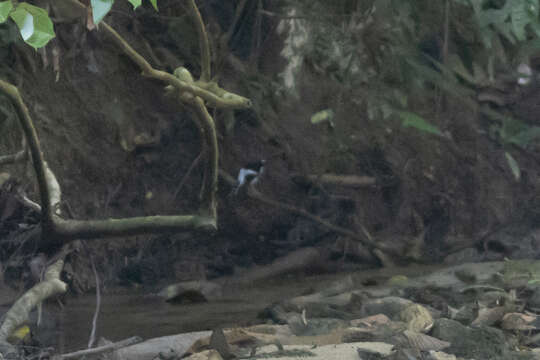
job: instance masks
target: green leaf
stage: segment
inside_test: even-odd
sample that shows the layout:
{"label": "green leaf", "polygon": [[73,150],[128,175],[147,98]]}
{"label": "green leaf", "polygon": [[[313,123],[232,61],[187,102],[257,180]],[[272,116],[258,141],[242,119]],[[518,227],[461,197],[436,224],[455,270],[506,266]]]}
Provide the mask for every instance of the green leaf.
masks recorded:
{"label": "green leaf", "polygon": [[507,160],[509,166],[516,180],[519,181],[521,176],[521,173],[520,168],[517,162],[512,156],[510,153],[506,152],[505,151],[505,156]]}
{"label": "green leaf", "polygon": [[321,111],[320,111],[311,116],[311,123],[313,124],[317,124],[325,122],[328,122],[331,127],[334,127],[334,123],[333,121],[334,115],[334,111],[331,109],[326,109]]}
{"label": "green leaf", "polygon": [[470,72],[465,66],[459,55],[455,54],[449,54],[447,62],[449,68],[453,70],[456,74],[460,75],[463,79],[472,84],[476,85],[476,80],[474,77]]}
{"label": "green leaf", "polygon": [[0,23],[2,23],[6,21],[9,15],[9,14],[13,8],[13,5],[11,0],[7,1],[4,1],[0,2]]}
{"label": "green leaf", "polygon": [[532,127],[527,127],[523,130],[514,135],[504,139],[510,143],[514,144],[523,148],[531,142],[536,139],[540,138],[540,127],[536,126],[530,126]]}
{"label": "green leaf", "polygon": [[[132,5],[135,11],[142,3],[142,0],[128,0]],[[151,3],[155,10],[158,11],[157,2],[157,0],[150,0]]]}
{"label": "green leaf", "polygon": [[519,4],[515,4],[512,9],[512,16],[511,20],[513,33],[518,40],[519,41],[526,41],[526,34],[525,27],[532,21],[526,8],[526,4],[521,3]]}
{"label": "green leaf", "polygon": [[132,10],[136,10],[142,3],[142,0],[128,0],[132,5],[134,9]]}
{"label": "green leaf", "polygon": [[45,46],[49,41],[55,37],[52,21],[50,19],[45,9],[23,2],[18,5],[16,9],[10,13],[10,16],[16,24],[23,39],[26,43],[36,49]]}
{"label": "green leaf", "polygon": [[418,130],[429,133],[441,136],[444,136],[442,132],[439,129],[439,128],[429,123],[423,118],[415,113],[407,112],[398,112],[399,115],[403,121],[401,126],[408,127],[412,127]]}
{"label": "green leaf", "polygon": [[91,4],[93,16],[93,20],[96,25],[106,16],[113,6],[114,0],[91,0]]}

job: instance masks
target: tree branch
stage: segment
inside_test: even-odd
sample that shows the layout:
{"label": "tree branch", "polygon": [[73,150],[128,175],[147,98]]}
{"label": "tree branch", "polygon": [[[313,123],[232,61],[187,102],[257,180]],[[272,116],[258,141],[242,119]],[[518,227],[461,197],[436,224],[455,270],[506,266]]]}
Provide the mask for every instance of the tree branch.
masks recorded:
{"label": "tree branch", "polygon": [[0,343],[6,342],[8,337],[13,333],[13,331],[23,324],[28,318],[29,313],[40,303],[46,299],[57,294],[66,292],[67,284],[60,280],[60,274],[64,263],[63,258],[50,265],[45,273],[44,280],[34,286],[15,302],[8,312],[6,313],[5,318],[0,328]]}
{"label": "tree branch", "polygon": [[179,231],[213,231],[218,227],[215,218],[207,216],[186,215],[170,216],[161,216],[136,217],[119,219],[95,220],[65,220],[55,217],[55,234],[61,238],[66,242],[73,241],[77,239],[86,239],[115,236],[128,235],[135,235],[147,233],[163,233]]}
{"label": "tree branch", "polygon": [[374,241],[366,229],[362,228],[363,236],[357,233],[333,224],[305,210],[280,202],[268,198],[258,191],[252,186],[248,186],[248,196],[261,202],[271,206],[280,208],[290,212],[309,219],[335,232],[351,238],[358,241],[366,246],[371,250],[375,249],[383,252],[391,254],[395,252],[390,248]]}
{"label": "tree branch", "polygon": [[109,344],[90,349],[81,350],[74,352],[60,355],[58,359],[64,360],[85,357],[83,356],[90,355],[94,355],[117,350],[121,348],[133,345],[138,343],[142,341],[142,338],[138,337],[139,336],[135,336],[130,338],[114,343]]}
{"label": "tree branch", "polygon": [[34,126],[28,110],[17,88],[3,80],[0,79],[0,90],[8,96],[14,104],[22,128],[31,154],[33,167],[36,174],[39,190],[42,210],[41,214],[42,222],[42,226],[45,233],[49,232],[53,226],[49,187],[47,183],[45,165],[43,155],[41,151],[39,141],[36,130]]}
{"label": "tree branch", "polygon": [[192,18],[195,24],[197,30],[199,41],[201,57],[200,61],[201,63],[201,79],[204,83],[210,81],[211,77],[211,64],[210,49],[208,37],[205,28],[203,20],[194,0],[188,0],[189,5]]}
{"label": "tree branch", "polygon": [[248,99],[235,94],[235,96],[230,98],[222,97],[202,88],[196,83],[191,84],[180,80],[171,74],[160,70],[156,70],[119,35],[114,29],[104,22],[99,23],[105,31],[110,35],[114,43],[122,49],[141,69],[144,76],[150,77],[167,83],[173,86],[182,92],[187,92],[204,99],[209,105],[217,108],[236,109],[248,108],[251,107],[251,101]]}

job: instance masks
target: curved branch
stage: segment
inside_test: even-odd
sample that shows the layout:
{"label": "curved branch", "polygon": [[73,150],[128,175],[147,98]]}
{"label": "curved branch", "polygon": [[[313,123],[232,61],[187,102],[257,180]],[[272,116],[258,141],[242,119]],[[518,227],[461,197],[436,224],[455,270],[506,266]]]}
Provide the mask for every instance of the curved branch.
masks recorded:
{"label": "curved branch", "polygon": [[[133,61],[137,64],[142,71],[144,75],[167,83],[175,87],[182,92],[189,92],[204,99],[211,106],[218,108],[239,109],[252,107],[249,99],[236,95],[232,98],[222,97],[209,91],[207,91],[195,84],[190,84],[180,80],[171,74],[166,72],[155,69],[134,49],[109,25],[106,22],[102,21],[99,26],[106,31],[111,37],[114,43]],[[66,0],[82,8],[87,8],[83,4],[76,0]],[[205,41],[208,41],[207,36]],[[208,54],[208,59],[211,57]]]}
{"label": "curved branch", "polygon": [[113,40],[141,69],[144,75],[167,83],[177,88],[182,92],[188,92],[194,95],[202,98],[212,106],[217,108],[236,109],[248,108],[251,107],[251,101],[248,99],[235,94],[235,97],[222,97],[202,88],[194,83],[188,83],[180,80],[171,74],[160,70],[156,70],[119,35],[114,29],[104,22],[100,22],[102,28],[106,30]]}
{"label": "curved branch", "polygon": [[49,187],[47,182],[45,165],[43,155],[41,151],[38,137],[27,107],[22,98],[17,88],[3,80],[0,79],[0,90],[8,96],[14,104],[17,112],[20,123],[25,135],[32,159],[32,163],[36,174],[39,190],[42,210],[41,215],[44,233],[50,230],[52,225],[52,213],[50,199]]}
{"label": "curved branch", "polygon": [[201,60],[201,80],[205,82],[210,81],[211,77],[211,65],[210,48],[208,38],[203,20],[194,0],[188,0],[189,5],[192,17],[195,23],[197,30],[199,40]]}
{"label": "curved branch", "polygon": [[6,342],[8,337],[12,334],[14,330],[24,323],[28,318],[29,313],[40,303],[46,299],[57,294],[66,292],[67,286],[59,277],[64,263],[63,258],[59,260],[47,268],[43,281],[37,284],[29,290],[21,297],[17,300],[6,314],[5,319],[0,328],[0,343]]}

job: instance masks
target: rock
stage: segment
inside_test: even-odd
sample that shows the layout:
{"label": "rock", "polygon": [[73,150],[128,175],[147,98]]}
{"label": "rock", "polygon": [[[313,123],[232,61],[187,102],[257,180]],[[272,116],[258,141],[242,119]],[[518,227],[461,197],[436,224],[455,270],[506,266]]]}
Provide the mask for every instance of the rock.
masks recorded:
{"label": "rock", "polygon": [[532,294],[529,298],[527,302],[528,307],[536,309],[540,309],[540,286],[536,285],[534,289]]}
{"label": "rock", "polygon": [[455,273],[456,277],[463,282],[469,284],[473,284],[477,281],[476,274],[477,273],[472,272],[471,269],[467,268],[462,268],[464,269],[457,270]]}
{"label": "rock", "polygon": [[432,315],[426,308],[421,305],[417,304],[412,304],[401,311],[398,316],[399,320],[407,323],[407,329],[414,332],[423,333],[429,331],[433,326],[434,321]]}
{"label": "rock", "polygon": [[384,359],[387,360],[423,360],[423,357],[420,351],[416,349],[402,348],[404,349],[399,349],[393,354],[389,357]]}
{"label": "rock", "polygon": [[477,316],[471,324],[471,326],[477,327],[482,326],[491,326],[497,323],[501,320],[508,310],[505,306],[499,306],[491,308],[480,308]]}
{"label": "rock", "polygon": [[482,261],[484,256],[478,252],[477,248],[466,248],[451,254],[445,257],[443,261],[446,264],[451,264],[455,265],[467,263],[478,262]]}
{"label": "rock", "polygon": [[409,330],[405,330],[404,332],[395,336],[390,342],[397,345],[401,348],[407,348],[422,351],[428,351],[432,350],[439,351],[449,347],[450,343],[449,342],[440,340],[434,337],[419,333],[414,332]]}
{"label": "rock", "polygon": [[217,351],[222,358],[226,360],[235,356],[231,352],[231,350],[223,331],[221,328],[217,328],[212,331],[209,344],[211,348]]}
{"label": "rock", "polygon": [[390,320],[386,315],[382,314],[376,314],[378,315],[374,315],[359,319],[355,319],[350,321],[350,325],[352,326],[359,327],[370,327],[378,325],[389,324]]}
{"label": "rock", "polygon": [[202,302],[216,300],[222,297],[222,289],[220,285],[212,282],[200,280],[202,281],[192,281],[182,282],[168,286],[157,294],[169,302],[182,302],[188,300],[192,302]]}
{"label": "rock", "polygon": [[457,359],[455,355],[448,354],[443,352],[435,351],[431,350],[433,351],[429,351],[428,357],[427,360],[455,360]]}
{"label": "rock", "polygon": [[157,358],[162,354],[173,353],[181,356],[199,339],[210,336],[210,331],[202,331],[162,337],[150,339],[143,342],[120,349],[114,352],[117,360],[151,360]]}
{"label": "rock", "polygon": [[492,359],[508,355],[509,348],[504,335],[501,330],[489,327],[485,327],[473,328],[465,326],[456,321],[442,318],[435,321],[432,335],[437,338],[451,343],[451,346],[445,350],[447,353],[467,358],[486,359]]}
{"label": "rock", "polygon": [[297,336],[304,335],[307,333],[308,327],[307,321],[301,315],[297,313],[288,313],[287,319],[287,323],[292,333]]}
{"label": "rock", "polygon": [[534,323],[537,317],[521,313],[506,313],[502,319],[501,328],[505,330],[516,330],[525,331],[538,329],[537,328]]}
{"label": "rock", "polygon": [[279,351],[276,346],[270,345],[259,348],[256,353],[252,358],[263,358],[266,360],[306,359],[313,360],[359,360],[365,358],[359,358],[359,354],[369,354],[374,357],[368,359],[375,359],[386,358],[392,354],[393,345],[379,342],[356,342],[358,343],[340,344],[336,344],[314,347],[310,345],[284,345]]}
{"label": "rock", "polygon": [[384,357],[380,354],[376,352],[374,352],[370,350],[362,349],[358,348],[357,351],[358,355],[360,360],[382,360],[383,358]]}
{"label": "rock", "polygon": [[[186,358],[183,359],[185,360],[224,360],[216,350],[206,350],[192,355]],[[158,357],[161,358],[163,357]]]}
{"label": "rock", "polygon": [[389,342],[390,339],[404,331],[406,328],[406,324],[399,322],[390,322],[392,323],[375,326],[371,328],[349,328],[344,331],[342,337],[342,342],[374,341],[385,342]]}
{"label": "rock", "polygon": [[409,280],[407,276],[403,275],[395,275],[388,279],[386,283],[389,286],[406,286]]}
{"label": "rock", "polygon": [[303,316],[299,314],[294,314],[288,319],[288,324],[293,334],[300,336],[311,336],[328,334],[334,330],[340,328],[344,328],[347,326],[347,322],[342,320],[337,319],[325,318],[319,318],[307,319]]}
{"label": "rock", "polygon": [[470,324],[473,320],[477,318],[478,314],[478,306],[473,303],[469,304],[465,304],[457,310],[449,307],[449,314],[451,319],[458,321],[463,324],[466,325]]}
{"label": "rock", "polygon": [[380,314],[384,314],[390,318],[393,319],[398,316],[400,312],[409,306],[415,304],[411,301],[403,298],[390,296],[377,299],[367,301],[364,305],[362,309],[362,314],[365,316]]}

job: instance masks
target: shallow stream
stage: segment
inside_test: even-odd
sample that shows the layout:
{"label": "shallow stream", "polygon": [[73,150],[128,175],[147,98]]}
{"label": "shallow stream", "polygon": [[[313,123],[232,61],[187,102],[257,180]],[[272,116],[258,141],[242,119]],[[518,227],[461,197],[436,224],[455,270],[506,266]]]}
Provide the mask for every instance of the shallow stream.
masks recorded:
{"label": "shallow stream", "polygon": [[[155,296],[142,294],[135,291],[129,291],[122,294],[103,294],[101,308],[98,321],[97,337],[104,337],[112,341],[118,341],[128,337],[138,335],[144,339],[193,331],[210,330],[216,327],[226,327],[252,325],[264,321],[257,318],[257,314],[269,304],[300,295],[322,290],[352,274],[355,284],[379,282],[395,274],[411,276],[425,275],[427,271],[432,271],[436,267],[413,267],[363,271],[354,273],[311,276],[283,276],[282,278],[262,281],[253,286],[224,286],[224,298],[215,302],[184,304],[170,304]],[[87,347],[96,301],[95,295],[89,294],[69,299],[62,310],[55,304],[47,305],[47,311],[57,318],[55,336],[58,340],[54,341],[62,353]],[[53,335],[49,331],[47,336]]]}

